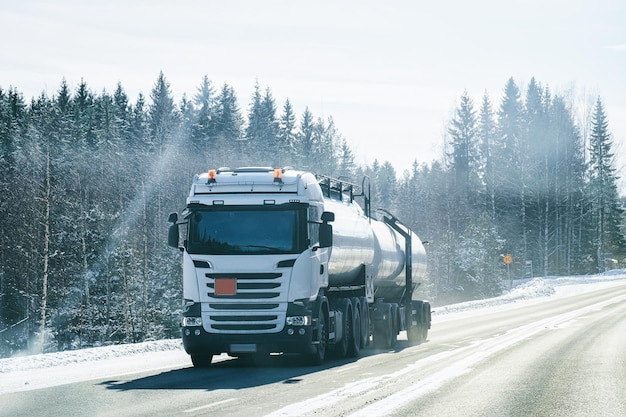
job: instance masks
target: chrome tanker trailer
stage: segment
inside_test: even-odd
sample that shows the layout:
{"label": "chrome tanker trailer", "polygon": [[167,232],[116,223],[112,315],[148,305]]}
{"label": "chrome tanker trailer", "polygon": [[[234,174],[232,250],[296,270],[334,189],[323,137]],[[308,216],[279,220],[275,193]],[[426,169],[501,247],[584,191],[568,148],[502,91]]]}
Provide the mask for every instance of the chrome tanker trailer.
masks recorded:
{"label": "chrome tanker trailer", "polygon": [[[183,289],[182,338],[185,349],[196,367],[209,366],[214,355],[224,353],[234,356],[247,356],[277,352],[302,354],[313,363],[321,363],[331,352],[335,357],[358,356],[360,349],[372,343],[379,349],[395,346],[398,333],[405,329],[411,342],[418,343],[425,339],[430,325],[430,306],[428,302],[411,299],[415,289],[425,278],[426,256],[422,243],[412,231],[387,211],[380,211],[380,221],[371,216],[369,191],[348,182],[296,170],[252,167],[248,168],[210,170],[194,178],[184,212],[170,214],[169,245],[182,251]],[[363,208],[355,201],[362,198]]]}

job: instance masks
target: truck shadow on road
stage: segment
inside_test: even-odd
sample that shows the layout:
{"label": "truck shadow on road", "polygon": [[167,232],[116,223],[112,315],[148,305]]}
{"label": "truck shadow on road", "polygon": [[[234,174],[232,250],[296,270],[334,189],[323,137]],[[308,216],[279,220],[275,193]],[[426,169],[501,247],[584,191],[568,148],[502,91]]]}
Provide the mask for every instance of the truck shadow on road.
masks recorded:
{"label": "truck shadow on road", "polygon": [[241,389],[277,383],[292,384],[303,383],[308,375],[349,364],[354,364],[371,356],[386,352],[394,352],[403,350],[411,346],[407,341],[399,341],[393,350],[379,350],[371,348],[363,349],[358,358],[342,359],[330,359],[318,366],[304,366],[302,357],[287,355],[269,356],[254,360],[242,358],[233,358],[214,363],[209,368],[203,369],[188,367],[170,370],[156,374],[132,379],[113,379],[99,383],[108,389],[120,391],[139,390],[183,390],[187,389],[211,391],[221,389]]}

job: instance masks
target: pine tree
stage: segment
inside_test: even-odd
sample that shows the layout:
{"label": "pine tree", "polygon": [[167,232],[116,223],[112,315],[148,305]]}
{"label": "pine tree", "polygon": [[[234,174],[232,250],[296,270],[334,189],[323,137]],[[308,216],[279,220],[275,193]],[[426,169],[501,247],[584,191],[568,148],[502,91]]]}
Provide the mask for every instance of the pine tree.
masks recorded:
{"label": "pine tree", "polygon": [[584,248],[586,239],[583,231],[588,229],[587,223],[589,218],[585,213],[587,205],[585,194],[585,152],[579,128],[575,125],[571,111],[566,105],[562,97],[555,96],[550,107],[550,117],[549,136],[556,138],[556,167],[553,173],[555,180],[556,208],[554,212],[553,220],[556,224],[556,235],[553,247],[556,265],[554,273],[560,274],[587,273],[591,270],[586,266],[589,258],[584,255],[586,249]]}
{"label": "pine tree", "polygon": [[141,225],[140,234],[142,238],[142,270],[140,296],[140,310],[137,315],[140,320],[143,337],[157,337],[160,327],[150,327],[154,322],[164,320],[162,313],[170,308],[163,305],[170,303],[175,306],[175,300],[163,298],[164,292],[170,289],[179,289],[180,282],[173,273],[164,272],[160,264],[166,265],[167,270],[172,270],[172,253],[161,243],[165,241],[165,230],[163,223],[175,201],[181,196],[180,187],[181,181],[174,175],[172,167],[185,165],[185,155],[178,154],[177,149],[185,147],[186,138],[180,134],[180,115],[174,103],[169,84],[161,72],[151,93],[152,102],[149,108],[148,117],[152,147],[148,154],[152,161],[151,170],[157,173],[146,176],[138,193],[141,197]]}
{"label": "pine tree", "polygon": [[385,161],[375,172],[374,178],[375,187],[378,195],[372,200],[377,204],[373,204],[373,209],[384,208],[395,214],[396,209],[397,181],[396,172],[392,165],[389,161]]}
{"label": "pine tree", "polygon": [[594,242],[597,250],[595,254],[598,271],[603,271],[606,258],[621,256],[626,252],[626,243],[622,229],[624,212],[619,203],[616,183],[617,179],[614,166],[614,156],[612,152],[612,139],[608,129],[608,122],[602,102],[598,97],[593,113],[592,126],[590,138],[589,185],[588,193],[591,199],[594,228]]}
{"label": "pine tree", "polygon": [[236,95],[233,88],[227,84],[224,84],[219,95],[218,95],[215,112],[216,125],[215,129],[216,143],[210,154],[211,160],[218,162],[218,166],[235,166],[246,163],[243,153],[243,133],[244,119],[238,104]]}
{"label": "pine tree", "polygon": [[196,141],[197,137],[195,135],[197,126],[196,119],[196,111],[192,102],[188,98],[184,93],[179,105],[180,113],[180,129],[177,134],[180,138],[178,147],[178,151],[194,157],[187,162],[186,167],[189,172],[193,172],[193,169],[201,164],[204,159],[204,155],[211,147],[208,141]]}
{"label": "pine tree", "polygon": [[74,119],[74,136],[73,141],[78,145],[82,147],[87,147],[93,151],[96,145],[95,133],[93,129],[94,119],[94,96],[87,86],[86,81],[82,80],[81,81],[75,95],[71,101],[71,105]]}
{"label": "pine tree", "polygon": [[526,93],[525,104],[523,116],[524,129],[521,135],[520,146],[520,164],[524,177],[522,181],[526,190],[524,195],[525,209],[525,235],[529,236],[525,259],[534,261],[535,269],[543,271],[544,275],[548,273],[550,245],[555,233],[555,225],[552,221],[552,216],[556,206],[554,188],[556,184],[554,174],[556,158],[555,149],[555,140],[548,135],[548,118],[549,94],[532,78]]}
{"label": "pine tree", "polygon": [[265,159],[270,166],[279,166],[279,143],[277,139],[278,133],[278,121],[276,117],[276,105],[270,89],[268,87],[263,98],[262,103],[263,128],[262,133],[261,146],[264,146],[267,153]]}
{"label": "pine tree", "polygon": [[338,177],[347,178],[351,179],[354,177],[356,166],[354,153],[348,144],[345,138],[341,138],[339,143],[338,166]]}
{"label": "pine tree", "polygon": [[506,251],[514,254],[516,258],[526,259],[527,245],[526,212],[526,185],[524,181],[526,177],[522,160],[522,122],[523,109],[519,89],[511,77],[505,86],[503,98],[497,115],[498,133],[493,156],[497,181],[495,185],[496,194],[496,211],[499,234],[505,238],[507,243]]}
{"label": "pine tree", "polygon": [[477,127],[476,133],[479,146],[479,155],[477,163],[479,174],[482,180],[479,190],[484,196],[485,205],[490,215],[492,224],[495,224],[496,218],[496,195],[498,180],[496,176],[496,160],[494,155],[498,153],[496,137],[496,127],[494,119],[494,114],[490,100],[486,92],[483,96]]}
{"label": "pine tree", "polygon": [[[36,219],[30,212],[35,195],[32,191],[33,184],[26,172],[24,153],[31,149],[28,133],[29,120],[27,110],[22,96],[16,89],[12,88],[5,92],[0,87],[0,196],[0,260],[0,357],[12,354],[23,346],[28,338],[29,317],[32,312],[30,298],[32,293],[30,286],[32,274],[24,273],[31,266],[23,256],[28,254],[29,242],[33,237],[27,224]],[[37,161],[37,154],[33,154],[31,161]]]}
{"label": "pine tree", "polygon": [[248,122],[246,131],[247,147],[247,153],[257,160],[252,164],[256,165],[277,166],[279,162],[277,137],[278,133],[278,122],[276,118],[276,106],[269,87],[266,89],[265,93],[262,97],[258,83],[257,81],[248,113]]}
{"label": "pine tree", "polygon": [[333,176],[337,176],[338,162],[337,148],[341,138],[337,130],[332,117],[328,117],[327,123],[319,117],[313,127],[312,144],[312,152],[309,156],[310,162],[314,165],[316,171],[326,173]]}
{"label": "pine tree", "polygon": [[[493,114],[488,97],[484,94],[480,118],[476,118],[472,101],[464,91],[459,107],[448,131],[452,138],[452,150],[449,177],[448,181],[451,192],[449,196],[439,196],[446,202],[447,224],[448,228],[446,246],[448,252],[447,256],[452,256],[452,260],[448,262],[447,271],[451,278],[451,289],[464,299],[471,299],[499,295],[502,288],[495,262],[502,250],[502,240],[498,234],[494,215],[495,207],[495,190],[490,188],[494,182],[493,172],[494,164],[490,157],[493,151],[494,133]],[[478,196],[487,194],[487,204]],[[488,188],[490,193],[485,193]]]}
{"label": "pine tree", "polygon": [[149,107],[149,124],[152,143],[154,147],[158,152],[161,157],[164,151],[164,147],[172,138],[177,118],[177,112],[171,92],[169,83],[161,71],[152,90],[151,95],[152,104]]}
{"label": "pine tree", "polygon": [[278,122],[277,143],[278,143],[277,150],[279,157],[279,162],[277,166],[295,165],[295,156],[294,147],[296,144],[296,137],[297,117],[288,98],[283,106],[283,110]]}
{"label": "pine tree", "polygon": [[197,150],[204,150],[209,149],[214,146],[216,131],[214,110],[215,112],[216,98],[212,84],[207,75],[204,75],[200,86],[198,87],[197,92],[193,99],[193,104],[197,110],[188,112],[188,118],[193,121],[192,134],[192,142]]}
{"label": "pine tree", "polygon": [[452,173],[452,191],[455,204],[455,216],[454,233],[460,233],[467,228],[468,223],[473,216],[472,209],[476,199],[472,195],[477,186],[479,176],[477,169],[478,152],[476,138],[477,121],[472,101],[465,90],[461,97],[461,101],[458,109],[448,128],[448,132],[451,136],[451,143],[452,151],[450,156],[450,169]]}
{"label": "pine tree", "polygon": [[311,170],[318,172],[319,168],[316,168],[309,158],[313,151],[315,146],[314,143],[314,122],[313,115],[307,106],[301,117],[298,131],[296,135],[296,144],[295,148],[299,151],[294,155],[297,161],[299,161],[299,167],[304,170]]}
{"label": "pine tree", "polygon": [[[448,132],[451,136],[452,153],[451,158],[451,168],[454,173],[455,185],[456,191],[466,199],[471,185],[470,180],[471,177],[477,177],[476,164],[478,154],[476,140],[476,136],[477,122],[472,100],[466,91],[463,92],[459,107],[456,111],[455,116],[450,123]],[[474,180],[474,187],[477,182]]]}

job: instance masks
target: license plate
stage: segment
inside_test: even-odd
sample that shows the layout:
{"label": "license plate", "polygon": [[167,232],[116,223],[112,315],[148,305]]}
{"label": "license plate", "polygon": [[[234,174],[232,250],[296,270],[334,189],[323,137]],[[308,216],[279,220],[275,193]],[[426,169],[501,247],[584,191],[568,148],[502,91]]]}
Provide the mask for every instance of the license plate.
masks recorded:
{"label": "license plate", "polygon": [[231,344],[230,348],[230,352],[235,353],[256,353],[257,349],[257,348],[256,344]]}

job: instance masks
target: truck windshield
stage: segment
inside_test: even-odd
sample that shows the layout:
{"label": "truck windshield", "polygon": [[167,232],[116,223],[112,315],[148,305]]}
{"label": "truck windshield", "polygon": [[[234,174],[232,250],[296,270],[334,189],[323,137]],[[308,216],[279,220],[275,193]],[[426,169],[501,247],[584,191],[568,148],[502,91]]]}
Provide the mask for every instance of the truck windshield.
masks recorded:
{"label": "truck windshield", "polygon": [[306,247],[308,243],[306,237],[307,230],[306,209],[279,209],[274,206],[271,210],[264,207],[255,209],[235,209],[231,208],[191,211],[188,217],[189,221],[189,238],[187,244],[188,253],[203,254],[268,254],[301,253]]}

